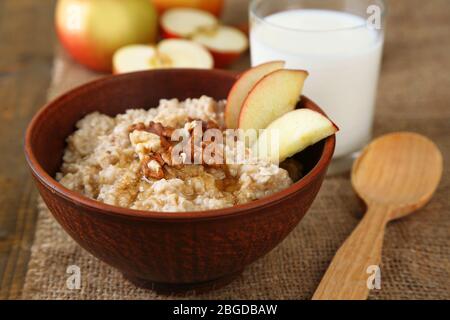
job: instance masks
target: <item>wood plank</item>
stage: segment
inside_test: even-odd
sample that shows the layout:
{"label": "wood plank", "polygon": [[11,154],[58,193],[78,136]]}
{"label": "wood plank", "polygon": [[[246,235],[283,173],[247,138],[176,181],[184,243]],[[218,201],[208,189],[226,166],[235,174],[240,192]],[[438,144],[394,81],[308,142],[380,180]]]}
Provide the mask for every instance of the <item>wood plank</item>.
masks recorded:
{"label": "wood plank", "polygon": [[23,136],[28,122],[39,107],[45,102],[46,94],[50,79],[54,38],[53,31],[53,14],[54,0],[2,0],[0,4],[0,51],[2,55],[0,62],[0,148],[1,152],[0,163],[0,299],[15,298],[19,297],[26,271],[29,253],[33,238],[36,215],[36,190],[33,185],[23,154]]}

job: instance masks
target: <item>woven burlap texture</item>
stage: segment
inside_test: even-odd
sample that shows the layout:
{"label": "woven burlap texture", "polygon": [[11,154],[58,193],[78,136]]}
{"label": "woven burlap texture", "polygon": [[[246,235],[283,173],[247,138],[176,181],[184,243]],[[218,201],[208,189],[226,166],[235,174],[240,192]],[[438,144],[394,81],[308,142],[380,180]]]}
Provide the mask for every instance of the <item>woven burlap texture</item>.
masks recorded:
{"label": "woven burlap texture", "polygon": [[[375,125],[375,135],[404,130],[418,132],[427,135],[437,143],[443,152],[446,162],[450,156],[450,93],[448,89],[450,84],[450,0],[421,1],[396,0],[389,2],[390,12],[385,54],[380,84]],[[193,299],[310,299],[335,252],[356,225],[364,210],[353,192],[347,175],[333,178],[327,178],[313,206],[299,225],[275,250],[246,269],[240,278],[220,290],[198,296],[184,296]],[[450,299],[450,167],[445,166],[444,177],[436,195],[428,206],[414,215],[392,223],[387,228],[383,253],[381,290],[371,293],[370,299]],[[42,203],[39,212],[36,234],[22,298],[31,299],[163,299],[172,298],[137,288],[125,280],[120,273],[91,256],[70,239],[52,217]],[[49,93],[51,98],[77,85],[99,76],[88,71],[73,62],[59,49],[56,54],[53,81]],[[69,275],[65,271],[70,264],[81,267],[81,290],[68,290],[66,284]]]}

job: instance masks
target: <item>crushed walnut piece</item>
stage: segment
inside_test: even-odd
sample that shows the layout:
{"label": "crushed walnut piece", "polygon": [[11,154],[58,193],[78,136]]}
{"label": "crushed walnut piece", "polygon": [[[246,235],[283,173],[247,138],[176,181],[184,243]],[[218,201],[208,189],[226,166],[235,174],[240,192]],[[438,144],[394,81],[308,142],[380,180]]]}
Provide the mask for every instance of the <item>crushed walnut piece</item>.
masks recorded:
{"label": "crushed walnut piece", "polygon": [[[151,122],[147,125],[143,123],[138,123],[130,126],[128,130],[130,133],[130,139],[132,143],[137,145],[136,150],[142,154],[140,154],[141,164],[141,172],[145,178],[162,179],[165,177],[164,170],[164,165],[172,165],[171,154],[172,145],[169,141],[174,129],[170,127],[164,127],[161,123]],[[145,149],[135,143],[138,142],[145,147],[150,143],[142,141],[146,137],[152,137],[156,135],[159,139],[159,144],[158,148],[149,148]],[[142,137],[135,132],[146,132],[147,136]],[[137,135],[141,140],[136,140]]]}
{"label": "crushed walnut piece", "polygon": [[151,121],[148,125],[145,125],[145,124],[141,122],[141,123],[134,124],[129,127],[128,131],[131,132],[136,130],[149,132],[157,135],[161,137],[170,138],[172,135],[175,129],[174,129],[170,127],[165,127],[160,123],[155,122]]}
{"label": "crushed walnut piece", "polygon": [[[186,163],[187,155],[180,155],[180,161],[173,161],[172,156],[172,151],[174,146],[171,140],[172,135],[175,129],[170,127],[166,127],[159,123],[151,121],[148,125],[141,123],[131,125],[128,130],[132,143],[137,146],[136,151],[140,153],[141,165],[141,172],[146,178],[161,179],[165,178],[164,166],[178,166]],[[223,159],[223,152],[216,149],[212,155],[213,157],[218,156],[222,163],[215,163],[214,158],[207,161],[204,156],[204,149],[214,141],[202,142],[202,137],[194,137],[194,130],[200,125],[203,133],[210,129],[220,129],[219,125],[213,121],[204,121],[190,118],[188,123],[185,127],[191,136],[188,142],[191,148],[191,160],[198,160],[203,165],[213,168],[224,168]],[[159,137],[159,143],[158,148],[152,147],[148,147],[150,138],[155,136]],[[148,133],[146,135],[135,133],[142,132]],[[200,145],[195,144],[200,140]]]}
{"label": "crushed walnut piece", "polygon": [[[194,131],[197,126],[201,125],[202,129],[202,133],[204,133],[208,130],[213,129],[217,129],[222,131],[217,123],[210,120],[208,121],[196,120],[188,119],[192,121],[188,123],[188,130],[191,137],[188,142],[191,147],[191,159],[200,160],[199,162],[203,165],[209,167],[218,169],[226,167],[224,161],[224,157],[223,150],[221,150],[219,145],[216,146],[219,148],[215,148],[211,155],[213,157],[209,159],[205,156],[205,149],[215,141],[202,141],[204,137],[194,137]],[[221,160],[217,164],[215,161],[216,157]],[[199,140],[201,141],[199,146],[195,143]]]}
{"label": "crushed walnut piece", "polygon": [[147,178],[151,178],[159,180],[164,178],[165,175],[163,170],[164,162],[161,157],[161,156],[157,154],[155,155],[145,155],[141,163],[141,168],[143,176]]}

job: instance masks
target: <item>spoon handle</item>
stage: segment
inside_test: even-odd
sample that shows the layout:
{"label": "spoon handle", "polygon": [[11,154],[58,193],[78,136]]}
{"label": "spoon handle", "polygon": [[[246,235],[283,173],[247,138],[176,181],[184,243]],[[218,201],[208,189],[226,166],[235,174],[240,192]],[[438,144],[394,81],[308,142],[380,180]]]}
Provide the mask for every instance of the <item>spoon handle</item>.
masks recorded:
{"label": "spoon handle", "polygon": [[369,292],[368,285],[373,283],[374,273],[379,271],[378,267],[381,261],[381,254],[385,227],[389,219],[389,208],[376,205],[370,205],[367,212],[357,227],[347,239],[337,252],[317,289],[312,298],[314,300],[363,300],[367,299]]}

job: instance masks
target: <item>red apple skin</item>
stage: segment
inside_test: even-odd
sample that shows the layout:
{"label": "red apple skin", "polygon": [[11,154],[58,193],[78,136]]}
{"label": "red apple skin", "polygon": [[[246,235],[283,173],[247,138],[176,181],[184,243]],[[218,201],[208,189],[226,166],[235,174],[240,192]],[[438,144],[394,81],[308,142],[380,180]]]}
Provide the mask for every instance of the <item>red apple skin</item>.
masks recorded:
{"label": "red apple skin", "polygon": [[215,68],[225,68],[229,66],[241,57],[241,55],[247,51],[249,46],[247,36],[243,32],[238,29],[234,27],[226,26],[219,26],[216,37],[223,37],[221,40],[223,44],[230,40],[225,38],[227,33],[229,38],[230,32],[237,34],[244,39],[239,41],[245,41],[242,46],[237,48],[235,46],[234,48],[229,46],[220,48],[205,40],[207,39],[201,37],[201,33],[197,34],[200,36],[194,35],[192,39],[193,40],[204,45],[210,52],[214,58],[215,64]]}
{"label": "red apple skin", "polygon": [[[251,88],[249,92],[243,94],[244,100],[238,103],[240,109],[236,109],[236,104],[230,105],[232,103],[236,102],[235,97],[240,95],[238,93],[240,90],[240,81],[244,81],[242,79],[246,78],[256,70],[261,75],[257,78],[262,78],[266,75],[278,69],[283,69],[285,65],[285,61],[280,60],[276,60],[261,64],[245,71],[238,76],[236,81],[232,88],[231,88],[227,98],[227,102],[224,114],[226,127],[230,129],[234,129],[238,128],[239,117],[243,102],[245,101],[245,95],[248,94],[256,83],[250,83],[249,89]],[[264,75],[259,71],[264,69]],[[267,68],[270,66],[270,69]]]}
{"label": "red apple skin", "polygon": [[78,35],[68,34],[61,28],[56,28],[57,35],[62,45],[71,56],[75,60],[79,63],[93,70],[101,72],[109,72],[111,68],[108,58],[107,52],[100,52],[92,53],[94,44],[90,43],[88,39],[82,35]]}
{"label": "red apple skin", "polygon": [[180,7],[185,7],[198,9],[207,11],[218,17],[221,15],[224,4],[224,0],[149,0],[153,2],[157,9],[160,14],[169,9]]}
{"label": "red apple skin", "polygon": [[244,22],[246,23],[242,23],[238,25],[236,25],[236,28],[243,32],[248,38],[250,31],[249,33],[250,28],[248,22]]}
{"label": "red apple skin", "polygon": [[214,59],[214,67],[217,68],[225,68],[229,66],[233,63],[240,58],[243,53],[244,52],[222,52],[216,51],[210,48],[206,48],[210,51]]}
{"label": "red apple skin", "polygon": [[[305,81],[310,74],[305,70],[283,69],[279,69],[268,74],[257,82],[244,101],[239,117],[238,126],[241,129],[263,129],[273,121],[282,116],[282,115],[295,109],[295,106],[300,99],[302,90],[304,86]],[[257,125],[253,122],[250,127],[245,121],[250,119],[254,122],[255,113],[255,96],[261,100],[260,102],[265,100],[270,101],[261,97],[261,93],[268,93],[279,99],[275,105],[268,106],[274,110],[269,113],[269,120],[267,116],[267,110],[264,110],[260,113],[264,115],[265,120]],[[276,90],[280,90],[281,83],[284,83],[283,94],[279,94]],[[278,88],[273,88],[273,84],[278,85]],[[258,107],[258,111],[261,111],[262,107]],[[286,101],[279,101],[284,99]]]}
{"label": "red apple skin", "polygon": [[93,1],[77,0],[59,0],[55,12],[55,23],[56,31],[62,45],[75,60],[93,70],[104,72],[112,72],[112,57],[115,51],[121,47],[130,44],[137,43],[150,44],[156,40],[157,32],[157,17],[155,7],[147,0],[97,0]]}
{"label": "red apple skin", "polygon": [[161,24],[160,26],[160,33],[162,38],[165,39],[184,39],[184,37],[180,35],[176,34],[166,30]]}

